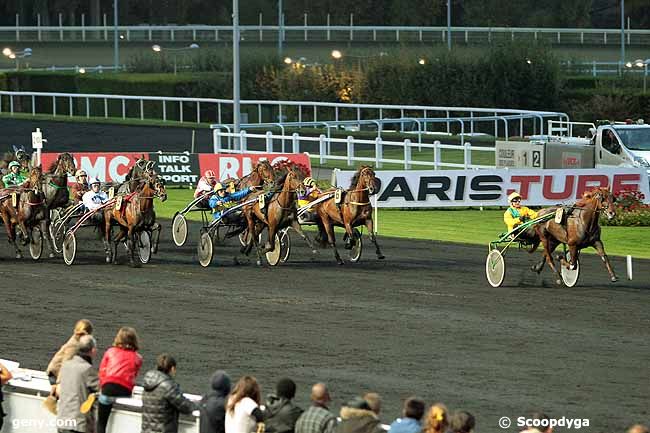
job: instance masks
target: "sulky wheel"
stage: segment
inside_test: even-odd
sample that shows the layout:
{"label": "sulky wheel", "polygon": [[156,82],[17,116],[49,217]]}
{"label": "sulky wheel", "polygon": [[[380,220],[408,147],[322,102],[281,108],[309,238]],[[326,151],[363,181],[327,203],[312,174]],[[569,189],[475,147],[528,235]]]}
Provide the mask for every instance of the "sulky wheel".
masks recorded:
{"label": "sulky wheel", "polygon": [[187,239],[187,235],[188,231],[187,221],[184,214],[176,213],[173,218],[172,227],[172,237],[175,245],[179,247],[184,245]]}
{"label": "sulky wheel", "polygon": [[43,250],[43,234],[38,226],[32,228],[31,236],[31,240],[29,246],[30,253],[31,257],[35,260],[39,260],[42,254]]}
{"label": "sulky wheel", "polygon": [[197,249],[199,262],[202,267],[207,267],[211,264],[213,256],[213,241],[211,235],[207,232],[203,232],[200,236]]}
{"label": "sulky wheel", "polygon": [[351,262],[355,263],[360,260],[363,248],[363,244],[361,232],[358,229],[354,228],[353,231],[352,243],[352,247],[349,251],[349,258]]}
{"label": "sulky wheel", "polygon": [[486,276],[488,281],[492,287],[499,287],[503,282],[505,274],[505,261],[503,256],[498,249],[494,249],[489,252],[487,257],[485,266]]}
{"label": "sulky wheel", "polygon": [[136,242],[136,247],[138,252],[139,258],[142,264],[147,264],[151,257],[151,237],[148,231],[142,231],[137,235]]}
{"label": "sulky wheel", "polygon": [[282,230],[280,237],[280,242],[282,251],[281,256],[281,262],[284,263],[288,260],[291,252],[291,239],[289,235],[289,228]]}
{"label": "sulky wheel", "polygon": [[68,265],[72,265],[75,259],[76,253],[77,244],[75,234],[72,232],[68,232],[65,236],[63,244],[63,254],[64,262]]}
{"label": "sulky wheel", "polygon": [[[561,274],[562,280],[567,287],[574,287],[579,279],[580,267],[579,259],[576,263],[576,268],[572,270],[568,268],[562,264],[560,264],[561,268]],[[565,257],[567,264],[570,263],[571,257],[570,252],[567,251]]]}
{"label": "sulky wheel", "polygon": [[280,263],[282,255],[282,248],[280,238],[280,236],[277,232],[274,237],[274,247],[273,251],[266,252],[266,258],[269,265],[274,266],[278,265]]}

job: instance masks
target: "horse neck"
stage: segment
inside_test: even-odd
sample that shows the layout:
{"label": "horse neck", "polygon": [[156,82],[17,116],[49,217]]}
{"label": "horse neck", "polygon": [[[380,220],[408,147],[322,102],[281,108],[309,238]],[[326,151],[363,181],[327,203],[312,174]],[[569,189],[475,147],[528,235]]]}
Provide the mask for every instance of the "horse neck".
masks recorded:
{"label": "horse neck", "polygon": [[357,183],[352,191],[349,191],[350,197],[352,199],[355,201],[364,201],[368,200],[369,196],[368,188],[363,186],[363,182],[361,176]]}
{"label": "horse neck", "polygon": [[153,207],[153,198],[155,194],[155,190],[152,188],[148,182],[143,185],[142,189],[138,195],[140,202],[140,210],[144,212],[145,211]]}
{"label": "horse neck", "polygon": [[295,199],[295,195],[290,185],[290,179],[285,178],[282,189],[278,195],[278,203],[283,207],[288,207]]}

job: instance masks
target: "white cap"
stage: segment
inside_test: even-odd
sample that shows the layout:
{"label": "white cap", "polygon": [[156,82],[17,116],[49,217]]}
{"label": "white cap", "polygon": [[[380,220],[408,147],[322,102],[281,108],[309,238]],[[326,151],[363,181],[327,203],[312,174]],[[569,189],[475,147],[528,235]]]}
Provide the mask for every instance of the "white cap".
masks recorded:
{"label": "white cap", "polygon": [[94,177],[91,177],[89,180],[89,185],[96,184],[101,184],[101,182],[98,178]]}

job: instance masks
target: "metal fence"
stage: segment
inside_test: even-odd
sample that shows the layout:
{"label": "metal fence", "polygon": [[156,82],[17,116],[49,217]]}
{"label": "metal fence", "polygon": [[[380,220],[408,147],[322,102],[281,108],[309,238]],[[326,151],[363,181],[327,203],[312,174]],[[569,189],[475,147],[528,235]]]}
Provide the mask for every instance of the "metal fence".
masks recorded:
{"label": "metal fence", "polygon": [[[264,25],[260,23],[256,25],[240,25],[242,42],[270,42],[277,41],[280,34],[285,42],[330,42],[407,43],[411,42],[446,43],[447,28],[431,26],[426,27],[406,26],[355,26],[351,20],[350,25],[307,25],[306,19],[304,25]],[[483,44],[508,40],[538,40],[560,45],[621,46],[621,29],[543,28],[478,27],[451,27],[452,42],[458,44]],[[117,26],[121,42],[149,42],[154,41],[187,42],[232,41],[232,26],[192,25],[136,25],[134,26]],[[59,26],[8,26],[0,27],[0,40],[10,42],[50,41],[69,42],[102,41],[112,41],[114,28],[105,21],[103,26],[64,26],[61,19]],[[650,29],[625,29],[626,45],[645,46],[650,45]]]}
{"label": "metal fence", "polygon": [[[318,124],[335,123],[347,120],[360,125],[365,122],[399,124],[400,130],[404,130],[404,123],[399,119],[405,119],[417,124],[417,130],[423,133],[432,132],[434,124],[443,125],[442,132],[456,134],[485,132],[497,136],[543,134],[548,120],[569,120],[565,113],[541,111],[488,108],[332,103],[328,102],[242,100],[241,104],[242,120],[243,124],[261,124],[270,122],[276,125],[294,123],[297,128],[307,127],[309,122]],[[232,123],[233,111],[233,101],[228,99],[92,94],[0,91],[0,113],[37,115],[93,117],[184,122],[191,123],[214,123],[222,125]]]}
{"label": "metal fence", "polygon": [[629,62],[625,63],[621,62],[591,61],[590,62],[570,61],[564,61],[560,63],[563,70],[570,75],[590,75],[594,77],[605,75],[619,75],[623,73],[628,74],[633,74],[637,76],[648,76],[648,69],[645,63],[641,66],[639,66],[633,62]]}

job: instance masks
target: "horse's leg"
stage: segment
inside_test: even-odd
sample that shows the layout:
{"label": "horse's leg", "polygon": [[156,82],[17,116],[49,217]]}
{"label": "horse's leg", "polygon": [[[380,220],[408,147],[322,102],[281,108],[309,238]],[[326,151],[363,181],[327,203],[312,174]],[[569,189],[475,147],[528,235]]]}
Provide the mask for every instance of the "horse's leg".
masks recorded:
{"label": "horse's leg", "polygon": [[18,247],[16,240],[15,227],[8,218],[6,221],[5,219],[5,225],[8,237],[9,242],[15,249],[15,258],[19,259],[23,258],[23,257],[22,253]]}
{"label": "horse's leg", "polygon": [[346,234],[347,235],[345,240],[344,247],[346,249],[352,249],[353,245],[353,229],[351,223],[351,218],[346,218],[344,213],[343,217],[343,221]]}
{"label": "horse's leg", "polygon": [[594,242],[593,247],[596,249],[597,253],[601,258],[601,259],[605,265],[610,276],[610,281],[615,282],[619,280],[615,273],[606,253],[605,254],[604,246],[601,240],[599,239]]}
{"label": "horse's leg", "polygon": [[562,280],[560,272],[560,269],[556,267],[553,259],[552,254],[560,243],[556,240],[549,237],[544,244],[544,248],[545,252],[546,260],[552,270],[556,275],[556,284],[562,284]]}
{"label": "horse's leg", "polygon": [[152,236],[152,240],[151,253],[156,254],[158,250],[159,243],[161,231],[161,224],[157,222],[155,222],[152,226],[151,230]]}
{"label": "horse's leg", "polygon": [[46,242],[50,251],[48,255],[49,258],[54,258],[55,256],[53,240],[50,234],[50,229],[51,221],[49,216],[49,212],[46,208],[46,216],[40,223],[41,228],[42,232],[42,235]]}
{"label": "horse's leg", "polygon": [[334,228],[332,223],[330,222],[329,217],[325,216],[326,217],[320,217],[327,235],[329,245],[333,248],[336,261],[341,265],[345,264],[344,263],[339,254],[335,244]]}
{"label": "horse's leg", "polygon": [[111,241],[111,219],[110,212],[104,212],[104,240],[105,259],[106,263],[110,263],[115,262],[116,258],[116,253],[114,256]]}
{"label": "horse's leg", "polygon": [[376,247],[376,254],[378,259],[384,259],[385,257],[382,253],[378,244],[375,233],[374,232],[374,224],[372,218],[367,218],[365,224],[366,228],[367,228],[370,239]]}
{"label": "horse's leg", "polygon": [[303,231],[299,222],[296,217],[295,219],[292,219],[291,226],[301,237],[308,245],[312,250],[313,255],[318,253],[316,246],[308,235]]}

